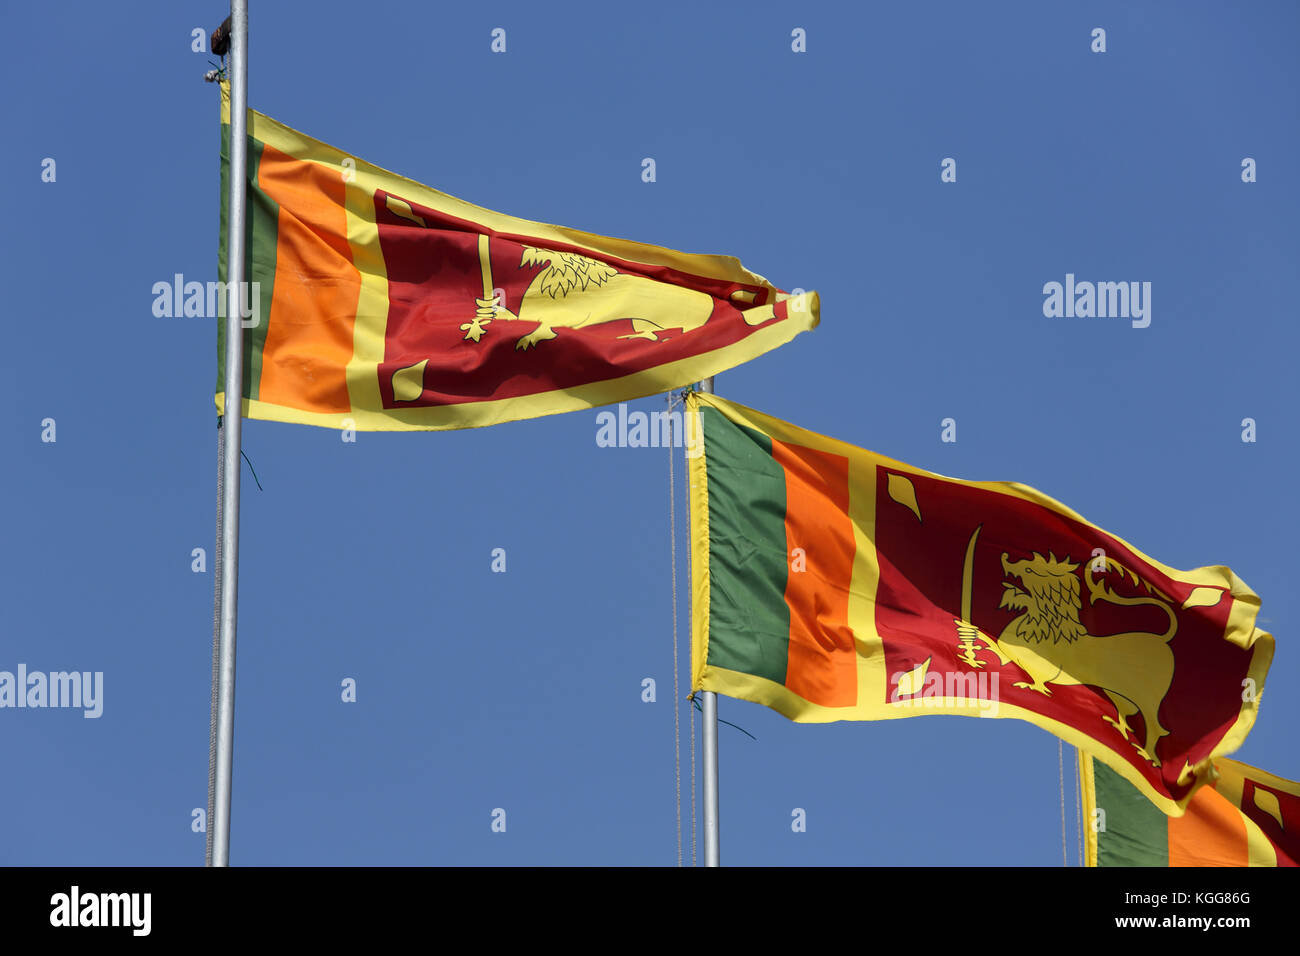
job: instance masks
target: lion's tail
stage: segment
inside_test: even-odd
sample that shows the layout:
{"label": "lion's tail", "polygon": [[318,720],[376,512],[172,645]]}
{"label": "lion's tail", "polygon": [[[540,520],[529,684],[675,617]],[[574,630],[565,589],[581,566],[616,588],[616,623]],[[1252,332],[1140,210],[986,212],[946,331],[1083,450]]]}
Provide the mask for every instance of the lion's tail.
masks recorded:
{"label": "lion's tail", "polygon": [[[1115,593],[1102,581],[1096,581],[1093,577],[1093,567],[1089,563],[1085,572],[1085,578],[1093,603],[1100,599],[1113,603],[1129,606],[1152,605],[1160,607],[1168,616],[1169,622],[1167,630],[1158,638],[1165,642],[1171,640],[1177,630],[1177,618],[1168,602],[1158,597],[1124,597]],[[1113,558],[1106,558],[1107,569],[1116,568],[1123,574],[1127,574],[1137,581],[1138,577]],[[1148,585],[1149,590],[1155,590]]]}

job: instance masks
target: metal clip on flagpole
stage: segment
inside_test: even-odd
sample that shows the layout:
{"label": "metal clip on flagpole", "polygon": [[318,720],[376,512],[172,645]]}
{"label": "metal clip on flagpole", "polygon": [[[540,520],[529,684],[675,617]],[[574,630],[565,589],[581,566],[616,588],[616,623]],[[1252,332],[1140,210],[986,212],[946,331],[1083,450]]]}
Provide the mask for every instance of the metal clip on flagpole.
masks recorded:
{"label": "metal clip on flagpole", "polygon": [[[713,691],[702,691],[703,743],[703,783],[704,787],[703,810],[704,861],[706,867],[720,867],[718,737],[717,696]],[[714,390],[714,378],[710,377],[700,383],[700,392],[712,394]]]}
{"label": "metal clip on flagpole", "polygon": [[228,866],[232,780],[237,603],[243,357],[242,318],[247,162],[247,55],[248,21],[247,0],[231,0],[231,18],[229,82],[231,87],[229,144],[227,258],[227,295],[225,347],[223,481],[219,512],[221,516],[220,621],[213,700],[215,733],[211,776],[214,784],[208,823],[210,851],[207,862],[211,866]]}

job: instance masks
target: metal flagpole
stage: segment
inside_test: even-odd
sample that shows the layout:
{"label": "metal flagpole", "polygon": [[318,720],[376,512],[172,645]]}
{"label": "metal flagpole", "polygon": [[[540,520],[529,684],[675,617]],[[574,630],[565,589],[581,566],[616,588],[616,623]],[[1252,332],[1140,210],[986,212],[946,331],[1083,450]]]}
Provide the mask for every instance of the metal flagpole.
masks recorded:
{"label": "metal flagpole", "polygon": [[[703,755],[703,786],[704,790],[703,809],[704,865],[708,867],[720,867],[719,813],[718,735],[717,698],[714,692],[702,691]],[[700,383],[700,392],[714,394],[714,378],[710,377]]]}
{"label": "metal flagpole", "polygon": [[242,337],[247,148],[247,49],[248,21],[247,0],[231,0],[229,174],[227,249],[227,292],[225,356],[223,473],[219,511],[221,517],[219,581],[220,623],[213,700],[215,732],[211,777],[213,784],[208,825],[211,849],[207,865],[228,867],[232,779],[237,602],[243,359]]}

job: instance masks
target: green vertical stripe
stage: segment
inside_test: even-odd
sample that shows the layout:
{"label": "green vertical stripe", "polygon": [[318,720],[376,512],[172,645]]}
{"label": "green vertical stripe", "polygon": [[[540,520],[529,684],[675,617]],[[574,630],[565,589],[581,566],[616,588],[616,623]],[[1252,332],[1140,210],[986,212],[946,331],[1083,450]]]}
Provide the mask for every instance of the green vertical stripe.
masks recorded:
{"label": "green vertical stripe", "polygon": [[[249,137],[248,160],[248,183],[245,235],[245,281],[258,283],[259,324],[255,327],[244,330],[243,373],[243,397],[254,399],[259,397],[263,347],[267,331],[275,277],[279,205],[256,186],[263,147],[261,142]],[[223,124],[221,128],[221,194],[219,254],[219,279],[227,282],[227,257],[229,154],[229,125]],[[225,324],[218,320],[218,370],[216,392],[222,392],[224,386]]]}
{"label": "green vertical stripe", "polygon": [[786,489],[784,470],[772,457],[771,437],[731,422],[711,406],[700,409],[704,437],[709,525],[709,568],[710,586],[708,664],[758,676],[784,684],[787,670],[790,617],[784,597],[788,570],[785,533]]}
{"label": "green vertical stripe", "polygon": [[1105,825],[1097,832],[1098,866],[1124,866],[1165,867],[1169,866],[1168,837],[1168,817],[1131,784],[1113,770],[1094,759],[1094,778],[1097,809],[1105,812],[1098,816],[1098,825]]}

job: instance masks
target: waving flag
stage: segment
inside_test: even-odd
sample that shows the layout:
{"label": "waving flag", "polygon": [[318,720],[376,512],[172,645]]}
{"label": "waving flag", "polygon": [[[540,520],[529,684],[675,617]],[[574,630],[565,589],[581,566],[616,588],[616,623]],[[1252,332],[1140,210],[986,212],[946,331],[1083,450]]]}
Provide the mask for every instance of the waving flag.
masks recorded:
{"label": "waving flag", "polygon": [[1034,489],[1012,483],[960,481],[936,475],[805,430],[711,395],[692,393],[687,399],[691,494],[693,686],[769,706],[796,721],[872,720],[938,713],[1024,718],[1099,757],[1165,812],[1179,815],[1196,788],[1211,777],[1211,758],[1237,749],[1253,724],[1273,650],[1273,637],[1255,627],[1259,598],[1226,567],[1181,571],[1165,566]]}
{"label": "waving flag", "polygon": [[[635,399],[700,380],[778,347],[819,322],[817,293],[786,294],[730,257],[695,255],[523,220],[478,207],[381,169],[249,110],[247,317],[244,348],[244,413],[247,417],[361,430],[445,429],[479,426]],[[230,92],[223,86],[221,279],[224,283]],[[224,410],[224,324],[219,335],[216,407]]]}
{"label": "waving flag", "polygon": [[1215,759],[1218,777],[1195,793],[1181,817],[1168,817],[1133,787],[1105,765],[1095,765],[1091,757],[1080,752],[1080,777],[1084,810],[1085,858],[1088,866],[1226,867],[1247,866],[1300,866],[1300,785],[1230,759]]}

